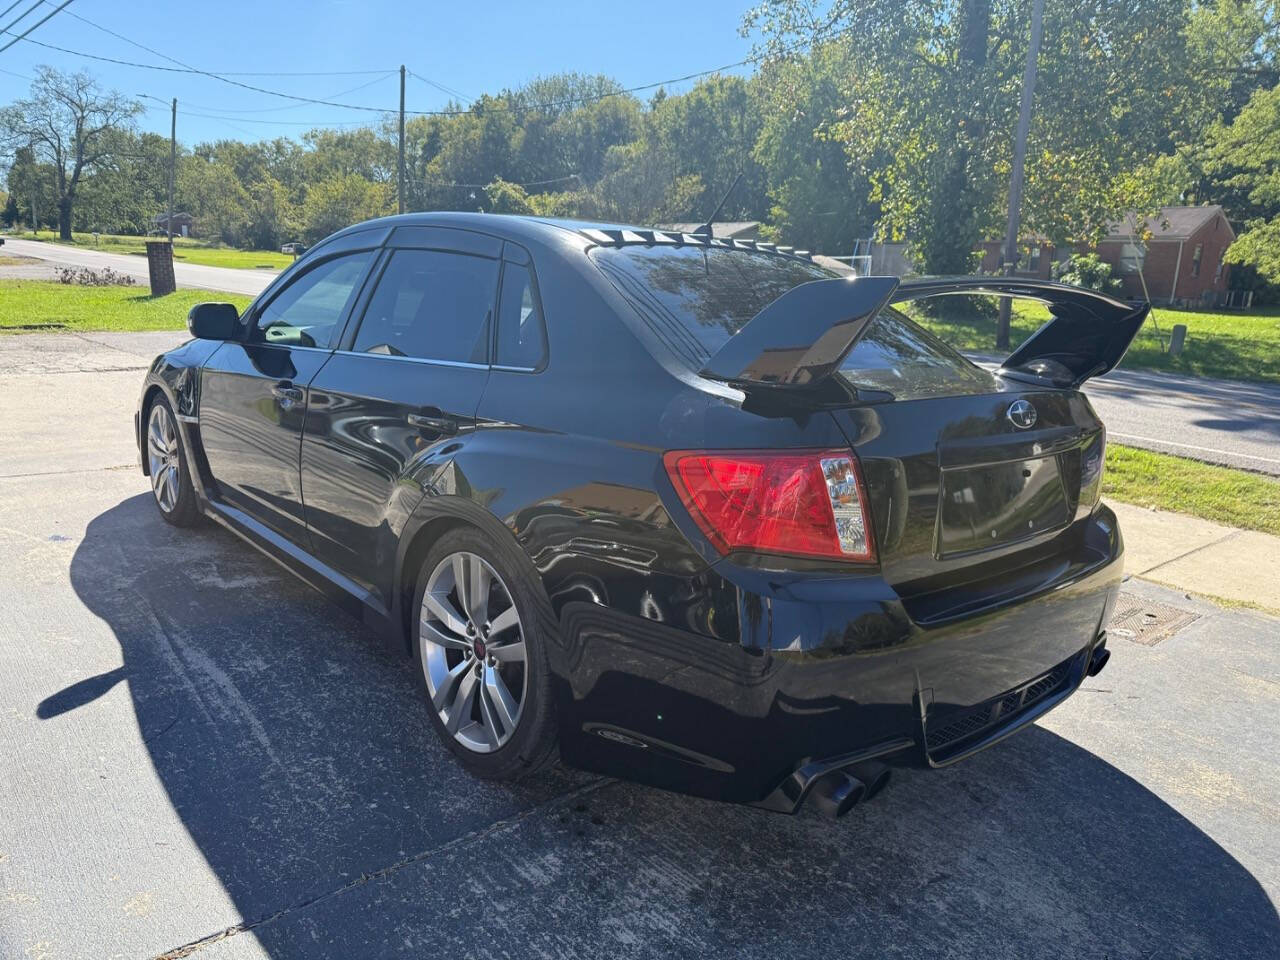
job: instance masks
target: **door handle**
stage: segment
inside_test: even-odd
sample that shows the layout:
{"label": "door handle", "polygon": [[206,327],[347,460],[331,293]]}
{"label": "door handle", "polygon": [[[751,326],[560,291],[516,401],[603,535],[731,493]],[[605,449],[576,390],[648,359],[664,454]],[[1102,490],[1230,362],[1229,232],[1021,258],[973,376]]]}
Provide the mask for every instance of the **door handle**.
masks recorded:
{"label": "door handle", "polygon": [[294,387],[287,379],[272,386],[271,392],[283,408],[288,409],[294,405],[303,401],[304,396],[302,388]]}
{"label": "door handle", "polygon": [[410,414],[405,418],[410,425],[420,429],[447,435],[452,435],[458,433],[458,424],[456,420],[450,417],[442,416],[431,416],[415,414]]}

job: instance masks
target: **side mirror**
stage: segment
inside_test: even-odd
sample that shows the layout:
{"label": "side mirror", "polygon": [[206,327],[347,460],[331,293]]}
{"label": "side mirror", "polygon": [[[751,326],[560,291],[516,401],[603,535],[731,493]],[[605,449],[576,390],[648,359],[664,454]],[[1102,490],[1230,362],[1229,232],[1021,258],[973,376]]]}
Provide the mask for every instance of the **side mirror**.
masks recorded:
{"label": "side mirror", "polygon": [[236,337],[239,316],[237,308],[232,303],[218,302],[203,302],[194,305],[188,313],[187,326],[193,337],[211,340],[228,340]]}

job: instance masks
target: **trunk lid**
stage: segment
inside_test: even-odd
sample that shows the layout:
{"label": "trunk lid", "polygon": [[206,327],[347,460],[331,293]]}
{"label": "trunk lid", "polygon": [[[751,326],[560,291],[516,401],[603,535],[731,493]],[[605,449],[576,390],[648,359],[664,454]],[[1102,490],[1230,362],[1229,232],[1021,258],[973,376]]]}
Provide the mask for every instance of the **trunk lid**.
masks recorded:
{"label": "trunk lid", "polygon": [[1082,394],[1072,390],[1030,390],[1013,383],[987,393],[929,397],[844,408],[831,413],[861,460],[883,576],[905,600],[919,600],[912,615],[923,621],[943,619],[998,598],[1003,588],[1017,589],[1013,572],[1044,563],[1054,567],[1069,562],[1071,524],[1097,504],[1104,429]]}

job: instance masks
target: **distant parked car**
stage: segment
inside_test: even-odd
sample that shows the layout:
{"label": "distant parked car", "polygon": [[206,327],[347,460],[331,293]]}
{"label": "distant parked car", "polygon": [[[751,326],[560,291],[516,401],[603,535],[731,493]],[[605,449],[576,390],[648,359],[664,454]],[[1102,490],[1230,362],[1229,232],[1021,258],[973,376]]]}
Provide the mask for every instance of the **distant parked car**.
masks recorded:
{"label": "distant parked car", "polygon": [[299,242],[289,242],[281,246],[281,253],[297,256],[306,251],[306,245]]}
{"label": "distant parked car", "polygon": [[[1107,663],[1106,628],[1120,587],[1123,546],[1115,515],[1100,499],[1105,431],[1079,386],[1118,364],[1148,311],[1088,290],[1021,278],[845,278],[775,245],[650,229],[489,215],[436,213],[393,217],[356,225],[324,240],[296,261],[240,315],[231,303],[200,303],[187,318],[195,339],[155,360],[142,387],[135,428],[161,517],[178,526],[208,517],[228,527],[381,631],[400,653],[415,660],[436,731],[467,768],[487,778],[517,778],[557,755],[569,764],[688,792],[792,813],[809,797],[836,816],[885,782],[889,762],[942,767],[993,744],[1054,708]],[[903,305],[973,294],[1024,297],[1046,304],[1051,319],[993,372],[973,364],[909,319]]]}

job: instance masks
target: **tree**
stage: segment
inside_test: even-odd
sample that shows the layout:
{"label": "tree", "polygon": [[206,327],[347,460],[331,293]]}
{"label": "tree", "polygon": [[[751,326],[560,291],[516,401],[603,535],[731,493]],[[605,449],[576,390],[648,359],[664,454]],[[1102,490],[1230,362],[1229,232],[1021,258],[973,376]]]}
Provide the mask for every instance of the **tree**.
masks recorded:
{"label": "tree", "polygon": [[[1028,38],[1028,0],[766,0],[749,13],[744,26],[763,33],[762,53],[777,59],[794,58],[796,43],[840,43],[846,48],[850,66],[841,83],[842,119],[830,129],[845,144],[853,169],[869,171],[872,201],[881,206],[884,233],[910,243],[927,272],[968,272],[979,241],[997,234],[1007,192],[1013,133]],[[1049,0],[1027,168],[1025,224],[1058,240],[1089,239],[1124,207],[1120,189],[1137,163],[1169,149],[1188,85],[1185,36],[1187,0],[1132,0],[1124,5],[1098,0]]]}
{"label": "tree", "polygon": [[28,147],[20,147],[15,152],[15,156],[8,173],[7,184],[10,195],[17,198],[23,223],[43,222],[54,209],[53,182],[54,178],[51,166],[37,162],[34,151]]}
{"label": "tree", "polygon": [[814,49],[811,56],[792,58],[767,65],[758,79],[762,127],[752,154],[765,173],[771,204],[762,234],[771,240],[839,256],[850,252],[855,240],[873,236],[880,214],[878,206],[870,201],[871,185],[868,165],[853,165],[842,141],[832,133],[845,107],[841,95],[842,79],[852,67],[844,44],[824,44]]}
{"label": "tree", "polygon": [[0,223],[6,228],[12,228],[20,223],[20,214],[16,199],[11,195],[6,195],[3,211],[0,215]]}
{"label": "tree", "polygon": [[521,185],[509,183],[499,178],[485,187],[485,193],[488,199],[488,210],[492,213],[504,214],[527,215],[535,212],[527,193]]}
{"label": "tree", "polygon": [[340,177],[334,177],[311,186],[302,207],[301,222],[303,237],[308,243],[314,243],[340,229],[355,223],[387,214],[390,210],[391,192],[387,185],[372,183],[355,173]]}
{"label": "tree", "polygon": [[185,210],[193,215],[201,235],[232,245],[242,242],[248,223],[249,196],[227,163],[196,156],[179,157],[178,173],[175,192],[177,209]]}
{"label": "tree", "polygon": [[72,240],[72,219],[77,190],[83,177],[108,162],[119,141],[113,134],[132,127],[134,117],[141,112],[141,105],[114,92],[103,93],[88,73],[65,74],[49,67],[38,68],[29,99],[18,101],[0,112],[0,140],[11,149],[29,145],[37,160],[50,165],[53,171],[60,238]]}

